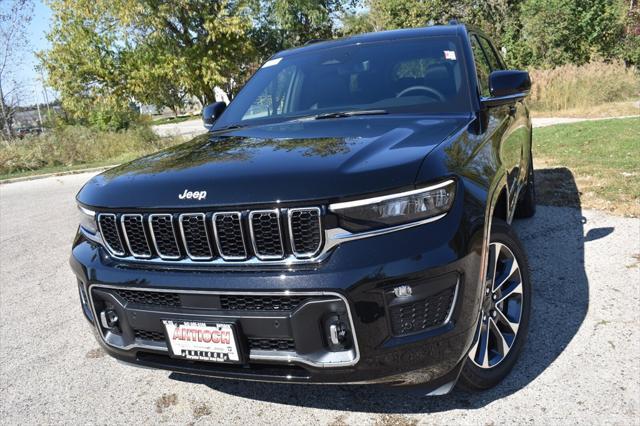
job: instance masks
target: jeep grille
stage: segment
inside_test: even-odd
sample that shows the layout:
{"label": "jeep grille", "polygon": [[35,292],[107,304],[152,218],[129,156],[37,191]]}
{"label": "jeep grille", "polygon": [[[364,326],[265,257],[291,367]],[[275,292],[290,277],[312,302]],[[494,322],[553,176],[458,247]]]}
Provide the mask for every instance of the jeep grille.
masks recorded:
{"label": "jeep grille", "polygon": [[221,212],[175,213],[99,213],[97,217],[105,247],[116,258],[149,260],[166,262],[173,261],[185,261],[225,263],[249,261],[268,262],[290,258],[309,259],[321,251],[323,241],[322,214],[319,208],[304,208]]}

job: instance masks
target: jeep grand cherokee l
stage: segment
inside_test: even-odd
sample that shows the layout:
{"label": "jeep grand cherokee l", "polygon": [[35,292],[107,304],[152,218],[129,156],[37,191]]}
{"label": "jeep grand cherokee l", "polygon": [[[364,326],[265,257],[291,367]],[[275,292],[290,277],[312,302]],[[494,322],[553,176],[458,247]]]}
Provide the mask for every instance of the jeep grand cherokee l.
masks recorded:
{"label": "jeep grand cherokee l", "polygon": [[510,372],[524,344],[529,319],[531,290],[525,253],[509,225],[515,216],[532,216],[535,208],[531,153],[531,124],[524,100],[531,85],[527,72],[506,69],[501,56],[485,35],[462,24],[367,34],[334,41],[320,42],[276,54],[263,65],[228,106],[217,102],[202,110],[208,133],[183,144],[114,168],[91,179],[76,196],[82,218],[69,261],[77,278],[82,309],[103,348],[114,358],[135,365],[216,377],[299,383],[383,383],[393,385],[424,384],[426,394],[446,394],[457,382],[471,389],[491,388]]}

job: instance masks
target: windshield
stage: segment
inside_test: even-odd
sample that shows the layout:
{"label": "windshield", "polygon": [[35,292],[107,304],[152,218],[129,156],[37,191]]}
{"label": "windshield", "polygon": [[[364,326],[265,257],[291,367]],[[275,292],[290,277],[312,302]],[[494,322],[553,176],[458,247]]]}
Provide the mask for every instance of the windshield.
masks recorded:
{"label": "windshield", "polygon": [[435,36],[401,40],[389,40],[316,50],[273,59],[264,64],[236,97],[216,123],[213,129],[237,125],[278,122],[300,117],[313,116],[334,112],[349,112],[367,110],[390,113],[457,113],[469,111],[468,93],[464,67],[461,62],[462,50],[457,37]]}

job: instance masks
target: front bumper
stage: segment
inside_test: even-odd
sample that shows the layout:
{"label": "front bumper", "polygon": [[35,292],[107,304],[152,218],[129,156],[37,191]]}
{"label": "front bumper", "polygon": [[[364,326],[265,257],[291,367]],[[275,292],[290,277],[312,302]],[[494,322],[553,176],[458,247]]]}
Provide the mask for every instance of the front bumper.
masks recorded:
{"label": "front bumper", "polygon": [[[142,267],[110,258],[104,249],[79,234],[75,242],[70,263],[77,277],[85,315],[92,325],[99,342],[110,355],[124,362],[187,373],[240,379],[305,383],[384,383],[396,385],[428,384],[433,389],[456,380],[473,339],[479,307],[482,242],[482,223],[464,216],[458,207],[438,222],[341,245],[321,264],[266,270],[240,270],[230,271],[202,268],[182,268]],[[242,365],[211,363],[171,358],[161,335],[137,334],[135,330],[162,333],[161,319],[190,320],[194,317],[210,321],[229,320],[239,324],[241,344],[248,356]],[[265,297],[302,296],[305,302],[290,310],[250,310],[240,307],[225,308],[220,301],[228,295]],[[122,290],[178,295],[179,306],[149,304],[119,296],[116,292]],[[326,318],[336,314],[347,326],[348,340],[343,347],[332,347],[327,338]],[[118,337],[103,327],[98,317],[106,302],[116,309],[123,324]],[[429,302],[447,310],[442,323],[422,328],[415,321],[428,323]],[[392,290],[399,285],[410,285],[415,291],[409,299],[398,301]],[[251,339],[288,340],[288,347],[275,342],[274,347],[252,346]]]}

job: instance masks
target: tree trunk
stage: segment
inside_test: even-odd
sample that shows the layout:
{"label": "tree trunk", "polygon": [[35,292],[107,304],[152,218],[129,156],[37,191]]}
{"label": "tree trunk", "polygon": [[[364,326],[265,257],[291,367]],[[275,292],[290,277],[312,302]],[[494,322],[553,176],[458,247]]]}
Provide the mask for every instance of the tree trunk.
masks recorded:
{"label": "tree trunk", "polygon": [[9,115],[8,108],[5,104],[3,91],[1,81],[0,83],[0,112],[3,124],[3,129],[5,133],[7,140],[11,139],[12,137],[11,121]]}

